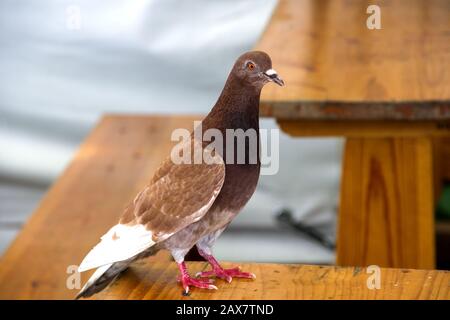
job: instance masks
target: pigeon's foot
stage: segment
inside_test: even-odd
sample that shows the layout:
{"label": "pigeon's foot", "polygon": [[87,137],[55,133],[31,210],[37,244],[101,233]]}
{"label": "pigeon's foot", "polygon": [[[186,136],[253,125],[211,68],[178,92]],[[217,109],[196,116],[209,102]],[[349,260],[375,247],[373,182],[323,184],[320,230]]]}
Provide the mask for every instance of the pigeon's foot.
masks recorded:
{"label": "pigeon's foot", "polygon": [[180,271],[181,275],[178,277],[178,281],[182,284],[184,290],[184,294],[188,294],[189,292],[190,286],[191,286],[203,289],[212,289],[217,290],[218,288],[212,284],[214,282],[210,279],[197,279],[193,278],[188,274],[186,266],[184,262],[183,262],[179,264],[178,264]]}
{"label": "pigeon's foot", "polygon": [[185,295],[186,294],[188,294],[191,286],[203,289],[212,289],[217,290],[218,288],[214,285],[212,283],[211,279],[197,279],[193,278],[190,276],[180,276],[180,281],[183,287]]}
{"label": "pigeon's foot", "polygon": [[238,267],[227,269],[222,268],[216,259],[212,255],[205,252],[199,249],[199,254],[203,257],[209,262],[213,270],[200,272],[196,274],[196,277],[202,278],[215,276],[228,282],[229,284],[233,278],[241,278],[254,279],[256,278],[255,274],[248,272],[243,272],[240,267]]}
{"label": "pigeon's foot", "polygon": [[206,271],[197,273],[196,276],[200,278],[202,278],[214,276],[224,280],[228,282],[229,283],[231,282],[233,278],[241,278],[254,279],[256,278],[255,274],[249,272],[245,272],[241,271],[240,267],[231,268],[229,269],[225,269],[219,266],[210,271]]}

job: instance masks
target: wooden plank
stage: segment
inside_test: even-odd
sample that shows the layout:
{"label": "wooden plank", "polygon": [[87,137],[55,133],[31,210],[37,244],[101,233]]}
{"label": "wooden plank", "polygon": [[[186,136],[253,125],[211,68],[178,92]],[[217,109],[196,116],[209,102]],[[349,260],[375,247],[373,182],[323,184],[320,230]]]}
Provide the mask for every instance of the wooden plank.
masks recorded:
{"label": "wooden plank", "polygon": [[450,2],[446,0],[419,0],[377,1],[370,3],[381,6],[382,30],[369,30],[366,26],[368,2],[356,0],[281,0],[266,31],[256,48],[267,52],[271,55],[274,67],[286,82],[286,87],[266,86],[263,91],[262,99],[265,112],[281,118],[348,119],[450,119],[450,86],[450,14]]}
{"label": "wooden plank", "polygon": [[444,137],[450,137],[450,121],[443,120],[439,121],[403,121],[393,120],[389,121],[369,120],[362,121],[346,120],[277,120],[281,129],[288,134],[295,137],[361,137],[372,138],[395,137],[413,137],[430,136],[446,138]]}
{"label": "wooden plank", "polygon": [[[164,299],[196,300],[207,299],[252,299],[256,300],[273,299],[450,299],[450,272],[433,270],[385,269],[380,270],[381,289],[368,289],[367,282],[372,273],[368,273],[365,268],[279,264],[241,264],[243,270],[250,271],[256,274],[257,280],[235,279],[229,284],[221,280],[214,282],[220,290],[212,291],[193,288],[189,296],[183,296],[181,287],[176,280],[178,270],[175,263],[151,259],[136,263],[128,270],[112,285],[100,294],[92,297],[94,299],[126,299],[141,300]],[[190,262],[187,266],[192,273],[210,268],[204,262]],[[230,267],[236,264],[226,263],[223,266]]]}
{"label": "wooden plank", "polygon": [[337,246],[337,264],[342,265],[358,265],[363,266],[373,264],[389,267],[432,269],[435,265],[434,204],[432,165],[432,138],[421,138],[349,138],[346,143],[342,176],[339,215],[339,226]]}
{"label": "wooden plank", "polygon": [[[172,144],[170,140],[172,130],[176,128],[192,129],[193,120],[201,117],[178,117],[108,116],[103,118],[84,143],[70,165],[49,191],[32,217],[0,261],[0,299],[58,299],[73,298],[75,292],[66,288],[67,266],[77,265],[92,246],[98,242],[100,236],[116,222],[124,207],[145,184],[161,161],[169,154]],[[83,275],[84,282],[89,274]]]}
{"label": "wooden plank", "polygon": [[[357,102],[327,101],[309,102],[305,101],[291,102],[273,102],[262,99],[261,106],[261,110],[264,115],[270,116],[279,119],[291,120],[295,119],[304,120],[371,120],[375,119],[379,120],[430,120],[441,121],[446,119],[450,119],[450,101],[421,101],[399,102],[379,102],[365,101]],[[291,90],[288,86],[285,90]]]}

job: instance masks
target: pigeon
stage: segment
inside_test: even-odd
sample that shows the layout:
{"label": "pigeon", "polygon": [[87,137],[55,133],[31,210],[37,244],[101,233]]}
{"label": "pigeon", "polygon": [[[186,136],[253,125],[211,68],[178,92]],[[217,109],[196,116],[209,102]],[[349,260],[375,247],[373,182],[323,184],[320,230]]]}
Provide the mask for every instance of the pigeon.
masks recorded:
{"label": "pigeon", "polygon": [[[269,55],[261,51],[251,51],[243,54],[237,59],[229,75],[219,98],[209,113],[201,122],[202,134],[212,128],[226,137],[227,130],[253,130],[257,132],[256,161],[250,161],[251,149],[250,143],[245,143],[244,152],[244,161],[237,161],[238,151],[236,144],[224,143],[223,150],[211,148],[209,142],[199,141],[192,132],[189,142],[191,150],[199,150],[214,161],[188,161],[184,163],[174,163],[173,158],[169,157],[162,162],[148,183],[126,207],[118,223],[102,236],[100,242],[88,253],[79,266],[78,271],[96,270],[75,298],[89,297],[105,288],[134,261],[153,255],[161,250],[168,250],[177,264],[180,272],[178,279],[182,286],[185,294],[189,293],[190,287],[205,289],[218,289],[213,283],[214,277],[230,282],[235,278],[255,279],[255,274],[241,271],[240,267],[224,269],[213,256],[212,248],[215,241],[250,199],[256,188],[260,172],[259,143],[259,106],[261,90],[265,84],[271,82],[283,86],[284,82],[273,68]],[[197,273],[194,277],[190,275],[184,260],[185,256],[195,245],[199,253],[211,266],[211,270]]]}

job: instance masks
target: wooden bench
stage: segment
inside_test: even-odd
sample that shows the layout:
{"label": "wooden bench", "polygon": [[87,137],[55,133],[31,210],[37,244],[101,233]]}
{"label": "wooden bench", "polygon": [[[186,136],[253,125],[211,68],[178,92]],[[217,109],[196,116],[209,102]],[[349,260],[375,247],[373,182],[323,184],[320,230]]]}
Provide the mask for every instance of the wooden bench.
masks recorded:
{"label": "wooden bench", "polygon": [[171,148],[170,135],[175,128],[192,128],[193,117],[122,117],[106,116],[98,125],[83,144],[72,162],[51,188],[37,209],[13,243],[1,259],[0,266],[0,298],[56,298],[61,299],[74,297],[75,292],[66,288],[67,268],[72,265],[78,265],[85,255],[106,231],[117,222],[125,206],[148,181],[159,164],[169,153]]}
{"label": "wooden bench", "polygon": [[[124,206],[145,184],[161,161],[169,154],[171,148],[170,135],[174,128],[192,128],[193,121],[202,117],[142,116],[105,116],[83,144],[72,162],[52,187],[28,222],[0,261],[0,299],[72,299],[78,291],[68,289],[67,282],[72,273],[68,272],[68,267],[77,265],[92,246],[96,244],[103,233],[116,222]],[[182,296],[180,287],[176,282],[176,265],[164,251],[155,256],[135,264],[119,278],[117,282],[93,299],[242,299],[396,299],[450,299],[450,272],[397,269],[381,269],[381,289],[371,291],[366,285],[369,274],[362,268],[261,264],[242,264],[244,268],[256,273],[258,278],[255,282],[236,279],[230,284],[218,280],[219,291],[213,292],[194,289],[189,297]],[[192,271],[205,269],[205,263],[189,262],[189,266]],[[81,276],[83,284],[92,272],[87,272]]]}
{"label": "wooden bench", "polygon": [[257,48],[270,53],[274,67],[287,83],[285,87],[268,86],[263,90],[262,103],[263,112],[276,118],[282,130],[295,137],[318,137],[337,136],[346,138],[340,195],[339,222],[337,245],[337,265],[366,265],[375,264],[386,267],[417,268],[431,269],[435,267],[434,203],[440,188],[441,178],[448,175],[450,164],[444,146],[450,136],[450,2],[446,0],[375,1],[381,8],[381,30],[369,30],[366,25],[368,3],[356,1],[281,0]]}
{"label": "wooden bench", "polygon": [[[380,269],[380,286],[377,290],[369,278],[374,274],[364,268],[279,264],[241,264],[242,268],[256,274],[256,280],[234,279],[231,284],[218,280],[214,283],[218,286],[218,291],[198,290],[194,288],[188,296],[183,296],[181,287],[176,280],[178,270],[175,262],[159,261],[158,258],[135,265],[120,277],[115,283],[93,299],[181,299],[185,300],[198,299],[249,299],[253,300],[275,299],[331,299],[335,300],[346,299],[450,299],[450,272],[433,270],[391,269]],[[209,268],[205,262],[191,262],[188,267],[194,272],[200,271]],[[225,263],[231,267],[236,263]],[[369,279],[370,289],[367,284]]]}

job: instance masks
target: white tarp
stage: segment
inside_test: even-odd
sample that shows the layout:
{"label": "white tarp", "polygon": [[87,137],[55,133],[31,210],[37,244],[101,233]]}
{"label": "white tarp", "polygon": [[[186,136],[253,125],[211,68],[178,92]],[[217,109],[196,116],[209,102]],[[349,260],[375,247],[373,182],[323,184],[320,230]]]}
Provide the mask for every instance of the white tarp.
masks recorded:
{"label": "white tarp", "polygon": [[[268,21],[275,4],[275,0],[206,0],[186,1],[164,0],[81,0],[77,1],[53,0],[1,0],[0,8],[0,177],[48,184],[57,177],[70,160],[82,139],[104,112],[153,113],[206,113],[214,103],[235,58],[253,47]],[[275,176],[264,176],[252,201],[234,225],[269,228],[274,226],[273,212],[283,206],[294,208],[298,219],[315,211],[313,218],[333,222],[338,191],[340,158],[340,141],[312,139],[294,140],[282,135],[280,172]],[[232,248],[243,232],[231,237],[225,235],[218,245],[219,254],[225,258],[254,260],[305,261],[330,261],[333,255],[312,243],[303,250],[291,237],[291,247],[283,237],[264,236],[247,236],[247,251],[237,252]],[[262,240],[277,248],[277,254],[271,250],[259,250],[251,244]],[[275,127],[274,121],[262,121],[262,127]],[[289,82],[284,89],[289,90]]]}

